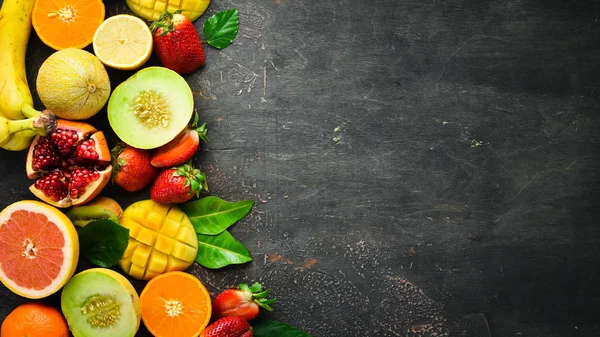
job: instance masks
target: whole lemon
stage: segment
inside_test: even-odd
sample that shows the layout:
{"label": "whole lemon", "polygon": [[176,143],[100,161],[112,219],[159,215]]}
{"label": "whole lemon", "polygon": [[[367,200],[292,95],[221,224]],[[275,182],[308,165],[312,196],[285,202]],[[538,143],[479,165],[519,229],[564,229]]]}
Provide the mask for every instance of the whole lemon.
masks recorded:
{"label": "whole lemon", "polygon": [[64,119],[79,120],[90,118],[99,112],[107,102],[111,92],[111,86],[109,76],[102,62],[94,55],[84,50],[73,48],[68,48],[55,52],[44,61],[39,70],[36,81],[37,92],[43,104],[57,116]]}

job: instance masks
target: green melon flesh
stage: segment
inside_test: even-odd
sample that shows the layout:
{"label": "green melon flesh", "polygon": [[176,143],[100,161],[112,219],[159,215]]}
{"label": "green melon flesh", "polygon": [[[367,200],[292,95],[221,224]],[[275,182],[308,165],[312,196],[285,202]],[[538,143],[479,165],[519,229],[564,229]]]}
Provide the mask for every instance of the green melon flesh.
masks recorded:
{"label": "green melon flesh", "polygon": [[[122,141],[134,147],[142,149],[151,149],[159,147],[174,139],[188,125],[193,113],[194,101],[191,89],[183,77],[171,70],[163,67],[147,67],[137,72],[115,88],[109,99],[107,109],[109,122],[113,130]],[[158,110],[166,113],[167,122],[166,126],[159,122],[153,117]],[[140,116],[140,112],[148,109],[151,111],[150,118],[144,119]],[[143,99],[140,104],[140,97],[147,98],[149,93],[154,98],[159,100]],[[162,104],[154,104],[157,100]]]}
{"label": "green melon flesh", "polygon": [[[134,336],[138,329],[139,320],[131,297],[127,290],[113,277],[105,273],[92,271],[80,273],[72,278],[64,287],[61,296],[61,307],[70,329],[74,337],[130,337]],[[109,318],[117,316],[113,321]]]}

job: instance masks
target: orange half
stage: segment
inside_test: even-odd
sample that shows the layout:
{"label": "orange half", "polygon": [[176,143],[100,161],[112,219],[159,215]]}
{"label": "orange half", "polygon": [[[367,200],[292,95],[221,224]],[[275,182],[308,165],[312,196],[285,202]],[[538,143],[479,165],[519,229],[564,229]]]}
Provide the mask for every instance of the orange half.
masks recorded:
{"label": "orange half", "polygon": [[147,283],[140,296],[142,311],[142,320],[147,329],[156,337],[194,337],[199,335],[209,322],[212,310],[210,295],[199,279],[189,273],[177,271],[165,273],[155,277]]}
{"label": "orange half", "polygon": [[100,0],[36,0],[32,12],[32,25],[38,36],[46,45],[56,50],[68,48],[83,48],[89,45],[93,41],[93,37],[96,30],[104,20],[105,14],[105,8],[104,3]]}

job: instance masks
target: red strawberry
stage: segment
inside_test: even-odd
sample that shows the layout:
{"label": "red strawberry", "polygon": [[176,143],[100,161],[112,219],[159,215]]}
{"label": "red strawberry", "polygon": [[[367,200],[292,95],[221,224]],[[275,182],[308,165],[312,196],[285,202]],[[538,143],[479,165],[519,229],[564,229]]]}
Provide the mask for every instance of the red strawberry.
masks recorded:
{"label": "red strawberry", "polygon": [[180,166],[161,170],[155,180],[150,189],[150,198],[157,203],[183,203],[191,199],[195,196],[198,197],[202,189],[208,189],[205,175],[199,169],[195,168],[191,165],[186,163]]}
{"label": "red strawberry", "polygon": [[205,56],[201,40],[195,27],[189,19],[177,11],[174,14],[167,11],[162,14],[158,20],[153,22],[150,27],[153,33],[153,45],[159,59],[164,66],[180,74],[188,74],[205,65]]}
{"label": "red strawberry", "polygon": [[253,337],[253,333],[252,328],[248,322],[243,317],[237,316],[230,317],[225,317],[217,320],[204,329],[200,335],[200,337]]}
{"label": "red strawberry", "polygon": [[156,167],[164,168],[182,164],[191,159],[197,150],[201,140],[208,142],[206,123],[197,128],[198,119],[198,115],[196,114],[193,122],[173,140],[155,150],[151,160],[151,164]]}
{"label": "red strawberry", "polygon": [[213,315],[216,317],[240,316],[248,320],[254,319],[259,314],[259,308],[263,308],[268,311],[272,311],[272,309],[269,305],[275,302],[275,299],[266,299],[269,290],[263,290],[261,284],[256,282],[250,287],[246,284],[240,284],[238,289],[234,288],[225,290],[216,297],[213,303]]}
{"label": "red strawberry", "polygon": [[158,169],[150,165],[151,151],[136,148],[120,144],[111,150],[112,162],[113,168],[112,179],[113,183],[130,192],[139,191],[145,187],[155,178],[158,173]]}

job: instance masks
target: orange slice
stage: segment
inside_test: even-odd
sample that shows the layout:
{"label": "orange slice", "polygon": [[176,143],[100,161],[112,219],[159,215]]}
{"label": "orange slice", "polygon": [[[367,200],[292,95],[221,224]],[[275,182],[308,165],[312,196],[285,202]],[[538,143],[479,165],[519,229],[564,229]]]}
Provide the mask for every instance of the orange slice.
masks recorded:
{"label": "orange slice", "polygon": [[93,41],[93,37],[96,30],[104,20],[105,14],[105,8],[104,3],[100,0],[36,0],[32,12],[32,25],[38,36],[45,44],[54,49],[58,50],[68,48],[83,48],[89,45]]}
{"label": "orange slice", "polygon": [[93,38],[93,47],[95,55],[106,65],[113,68],[123,70],[132,70],[141,67],[150,57],[153,47],[152,34],[147,24],[139,18],[128,14],[119,14],[111,17],[104,21],[96,31]]}
{"label": "orange slice", "polygon": [[74,273],[78,261],[79,245],[77,233],[69,218],[53,206],[37,201],[26,200],[16,202],[6,207],[0,214],[0,280],[5,286],[18,295],[28,298],[41,298],[46,297],[54,293],[64,286]]}
{"label": "orange slice", "polygon": [[156,337],[194,337],[199,335],[204,328],[208,325],[212,311],[210,295],[199,279],[189,273],[177,271],[172,271],[155,277],[147,283],[140,296],[142,311],[142,320],[147,329]]}

